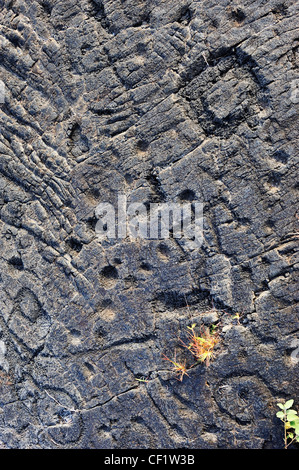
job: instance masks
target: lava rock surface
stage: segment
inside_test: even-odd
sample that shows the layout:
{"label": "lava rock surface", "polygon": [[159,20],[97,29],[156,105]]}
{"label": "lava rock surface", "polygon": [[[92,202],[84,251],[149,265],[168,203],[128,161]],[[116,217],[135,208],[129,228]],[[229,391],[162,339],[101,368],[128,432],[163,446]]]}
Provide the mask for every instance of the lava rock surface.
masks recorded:
{"label": "lava rock surface", "polygon": [[[192,449],[283,448],[283,427],[276,415],[278,401],[293,398],[299,407],[298,270],[299,213],[298,196],[298,150],[299,56],[298,1],[245,0],[236,4],[226,0],[80,0],[0,0],[0,78],[5,86],[5,100],[0,106],[0,366],[1,370],[0,445],[4,448]],[[204,238],[200,247],[187,239],[99,239],[96,234],[95,208],[104,201],[116,205],[119,194],[125,194],[130,202],[203,204]],[[180,342],[190,325],[216,325],[220,340],[210,363],[193,366],[182,381],[178,381],[163,354],[173,359],[175,353],[191,367],[193,359]]]}

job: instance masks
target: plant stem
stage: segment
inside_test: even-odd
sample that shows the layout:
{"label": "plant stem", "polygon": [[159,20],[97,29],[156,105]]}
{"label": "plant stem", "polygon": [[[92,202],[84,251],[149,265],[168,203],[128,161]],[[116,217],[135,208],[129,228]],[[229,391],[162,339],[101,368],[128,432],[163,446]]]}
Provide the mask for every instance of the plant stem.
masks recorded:
{"label": "plant stem", "polygon": [[288,446],[287,441],[287,432],[286,428],[287,418],[286,411],[284,411],[284,436],[285,448],[286,450]]}

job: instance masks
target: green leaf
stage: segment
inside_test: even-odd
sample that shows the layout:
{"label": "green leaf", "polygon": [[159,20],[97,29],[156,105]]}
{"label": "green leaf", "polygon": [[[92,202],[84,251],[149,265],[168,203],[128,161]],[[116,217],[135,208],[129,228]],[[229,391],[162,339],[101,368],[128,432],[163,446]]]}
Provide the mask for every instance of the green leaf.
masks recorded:
{"label": "green leaf", "polygon": [[284,405],[281,403],[277,403],[277,405],[280,409],[284,409]]}
{"label": "green leaf", "polygon": [[281,411],[280,411],[276,413],[276,416],[281,419],[284,419],[284,413]]}
{"label": "green leaf", "polygon": [[292,414],[287,414],[287,415],[289,419],[289,421],[293,421],[297,422],[298,421],[299,423],[299,416],[297,416],[297,414],[290,413]]}
{"label": "green leaf", "polygon": [[290,423],[291,427],[295,428],[299,427],[299,421],[297,420],[290,420],[289,425]]}
{"label": "green leaf", "polygon": [[291,408],[294,402],[294,401],[295,400],[291,399],[289,400],[285,403],[284,408],[287,409]]}
{"label": "green leaf", "polygon": [[291,420],[292,418],[295,419],[297,418],[297,412],[294,410],[287,410],[286,412],[288,420]]}
{"label": "green leaf", "polygon": [[293,433],[288,433],[287,437],[291,439],[295,438],[294,437]]}

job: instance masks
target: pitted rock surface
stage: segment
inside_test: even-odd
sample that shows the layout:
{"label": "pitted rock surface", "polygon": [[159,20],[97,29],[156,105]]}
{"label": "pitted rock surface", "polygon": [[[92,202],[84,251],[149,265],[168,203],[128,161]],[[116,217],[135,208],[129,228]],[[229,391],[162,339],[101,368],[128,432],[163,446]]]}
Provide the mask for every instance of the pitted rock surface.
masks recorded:
{"label": "pitted rock surface", "polygon": [[[283,426],[276,416],[278,401],[293,398],[299,407],[298,270],[299,216],[298,193],[298,153],[299,53],[298,2],[293,0],[196,1],[130,0],[0,0],[0,78],[5,86],[5,100],[0,105],[1,126],[0,131],[0,366],[1,370],[0,439],[2,448],[91,448],[110,449],[141,448],[283,448]],[[129,202],[156,203],[204,203],[204,238],[201,247],[181,238],[99,240],[95,233],[97,205],[105,201],[117,206],[118,194],[126,195]],[[216,325],[221,338],[211,362],[194,366],[180,383],[162,356],[174,357],[174,350],[191,365],[190,356],[178,342],[190,324]]]}

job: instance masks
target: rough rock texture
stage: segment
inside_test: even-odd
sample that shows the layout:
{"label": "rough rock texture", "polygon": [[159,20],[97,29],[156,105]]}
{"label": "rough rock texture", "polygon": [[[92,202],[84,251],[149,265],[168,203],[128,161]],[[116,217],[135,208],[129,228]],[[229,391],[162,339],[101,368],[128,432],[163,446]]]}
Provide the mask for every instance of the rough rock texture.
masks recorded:
{"label": "rough rock texture", "polygon": [[[0,364],[1,370],[0,435],[2,448],[282,448],[283,425],[276,417],[277,401],[294,398],[298,410],[298,271],[298,113],[299,94],[298,57],[299,51],[298,2],[291,0],[198,1],[184,0],[0,0],[0,77],[6,88],[5,103],[0,105],[0,274]],[[185,239],[98,241],[95,232],[95,207],[101,202],[116,203],[118,194],[126,194],[130,201],[153,202],[204,202],[204,242],[200,249]],[[217,323],[221,340],[209,366],[200,363],[180,383],[162,354],[174,358],[174,351],[190,364],[190,354],[179,347],[179,340],[190,323]]]}

